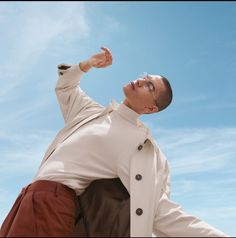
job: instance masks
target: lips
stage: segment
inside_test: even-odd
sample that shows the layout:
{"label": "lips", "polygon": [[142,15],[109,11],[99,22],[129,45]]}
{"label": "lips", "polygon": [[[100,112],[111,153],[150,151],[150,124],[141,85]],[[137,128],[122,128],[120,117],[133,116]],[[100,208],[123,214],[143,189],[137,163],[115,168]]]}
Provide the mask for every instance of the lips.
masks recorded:
{"label": "lips", "polygon": [[129,83],[131,84],[133,90],[135,90],[135,87],[134,82]]}

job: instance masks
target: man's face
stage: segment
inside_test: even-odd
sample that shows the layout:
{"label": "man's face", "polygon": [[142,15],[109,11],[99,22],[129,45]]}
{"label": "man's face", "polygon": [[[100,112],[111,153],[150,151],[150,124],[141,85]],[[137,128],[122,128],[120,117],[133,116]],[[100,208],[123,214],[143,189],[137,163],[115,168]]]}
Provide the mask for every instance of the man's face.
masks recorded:
{"label": "man's face", "polygon": [[158,111],[158,107],[156,105],[157,98],[158,96],[158,92],[163,89],[163,84],[161,78],[161,76],[157,75],[146,75],[146,76],[138,78],[138,79],[131,82],[123,87],[123,90],[126,97],[124,103],[135,111],[140,114],[157,112]]}

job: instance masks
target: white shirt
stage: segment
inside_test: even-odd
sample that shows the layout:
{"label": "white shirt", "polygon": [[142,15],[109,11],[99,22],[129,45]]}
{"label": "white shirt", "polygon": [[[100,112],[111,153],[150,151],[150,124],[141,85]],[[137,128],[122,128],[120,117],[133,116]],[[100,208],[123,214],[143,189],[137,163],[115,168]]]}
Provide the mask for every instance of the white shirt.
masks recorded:
{"label": "white shirt", "polygon": [[147,129],[143,125],[139,123],[138,118],[139,114],[132,110],[124,104],[120,104],[114,111],[101,117],[97,118],[82,126],[58,146],[54,152],[40,168],[34,180],[49,180],[62,183],[75,190],[77,195],[80,195],[93,180],[105,178],[111,178],[120,177],[126,188],[129,191],[130,158],[139,145],[143,143],[147,137]]}

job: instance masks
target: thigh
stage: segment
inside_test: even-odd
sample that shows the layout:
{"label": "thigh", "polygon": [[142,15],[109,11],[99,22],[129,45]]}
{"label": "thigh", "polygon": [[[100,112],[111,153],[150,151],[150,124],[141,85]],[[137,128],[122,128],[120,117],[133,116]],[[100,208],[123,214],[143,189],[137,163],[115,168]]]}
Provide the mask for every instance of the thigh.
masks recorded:
{"label": "thigh", "polygon": [[35,237],[44,236],[48,237],[55,236],[55,237],[62,236],[72,236],[74,231],[75,226],[75,222],[76,204],[77,200],[75,194],[64,192],[57,193],[56,190],[52,192],[45,189],[43,184],[43,191],[35,189],[31,190],[31,186],[28,190],[29,185],[23,189],[21,193],[18,197],[11,210],[2,225],[0,233],[0,237]]}
{"label": "thigh", "polygon": [[60,195],[59,196],[54,193],[50,192],[44,193],[46,192],[35,192],[33,196],[34,206],[34,214],[37,218],[36,222],[36,226],[37,236],[63,236],[65,237],[72,236],[75,226],[75,218],[76,208],[75,199]]}
{"label": "thigh", "polygon": [[32,198],[32,194],[30,193],[26,193],[28,194],[21,193],[17,199],[8,215],[3,224],[1,228],[1,236],[12,237],[20,237],[18,236],[29,237],[36,236],[35,224],[36,224],[35,218],[33,210]]}

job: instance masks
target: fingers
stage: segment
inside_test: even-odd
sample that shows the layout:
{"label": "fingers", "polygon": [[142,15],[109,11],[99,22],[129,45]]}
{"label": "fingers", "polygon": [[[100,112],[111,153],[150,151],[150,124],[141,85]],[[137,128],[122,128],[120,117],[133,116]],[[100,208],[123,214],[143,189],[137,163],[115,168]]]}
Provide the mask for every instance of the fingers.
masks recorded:
{"label": "fingers", "polygon": [[101,48],[104,52],[93,55],[90,60],[92,66],[98,68],[103,68],[112,64],[112,54],[110,50],[106,47],[101,47]]}
{"label": "fingers", "polygon": [[110,50],[106,47],[101,47],[101,49],[105,51],[106,60],[105,63],[107,65],[112,64],[112,54]]}
{"label": "fingers", "polygon": [[106,53],[110,55],[112,55],[110,50],[106,47],[102,47],[100,48],[106,52],[104,53]]}

